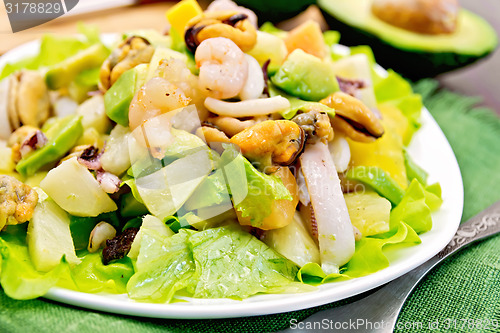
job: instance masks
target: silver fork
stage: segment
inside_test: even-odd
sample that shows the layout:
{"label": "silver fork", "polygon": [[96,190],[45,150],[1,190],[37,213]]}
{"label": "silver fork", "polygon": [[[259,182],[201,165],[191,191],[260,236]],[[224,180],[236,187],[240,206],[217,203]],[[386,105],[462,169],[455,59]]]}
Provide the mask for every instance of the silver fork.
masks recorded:
{"label": "silver fork", "polygon": [[500,232],[500,200],[466,222],[460,225],[455,235],[446,247],[434,257],[415,269],[378,289],[367,296],[351,303],[318,312],[299,323],[295,323],[288,329],[281,332],[316,332],[321,331],[324,322],[331,332],[334,327],[343,332],[373,332],[382,333],[393,332],[399,314],[408,296],[427,273],[440,262],[452,254],[470,244],[496,234]]}

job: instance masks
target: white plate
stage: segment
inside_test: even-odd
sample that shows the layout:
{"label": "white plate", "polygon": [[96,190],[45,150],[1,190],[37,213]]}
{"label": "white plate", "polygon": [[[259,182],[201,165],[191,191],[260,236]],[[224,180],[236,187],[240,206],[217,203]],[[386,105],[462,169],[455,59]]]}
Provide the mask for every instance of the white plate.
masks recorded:
{"label": "white plate", "polygon": [[[463,205],[463,189],[460,171],[452,150],[443,133],[428,111],[424,109],[422,113],[422,127],[415,135],[408,149],[409,153],[419,165],[429,172],[429,183],[440,181],[444,202],[441,209],[433,214],[433,230],[421,235],[422,243],[418,245],[386,252],[390,262],[390,266],[371,275],[346,281],[331,283],[319,286],[316,291],[297,294],[259,295],[240,301],[222,299],[212,300],[201,300],[193,299],[187,303],[161,304],[139,303],[128,299],[126,295],[89,294],[58,288],[51,289],[45,298],[76,306],[108,312],[145,317],[187,319],[227,318],[272,314],[303,309],[330,303],[362,293],[386,283],[408,272],[426,261],[436,254],[449,242],[459,226]],[[0,58],[0,69],[9,61],[14,61],[37,52],[38,42],[31,42],[14,49]]]}

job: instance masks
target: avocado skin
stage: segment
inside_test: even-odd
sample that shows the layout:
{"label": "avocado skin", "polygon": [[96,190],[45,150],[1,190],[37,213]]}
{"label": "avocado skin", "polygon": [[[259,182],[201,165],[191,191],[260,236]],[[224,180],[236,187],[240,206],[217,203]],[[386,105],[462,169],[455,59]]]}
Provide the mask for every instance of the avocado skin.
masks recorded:
{"label": "avocado skin", "polygon": [[317,0],[234,0],[239,5],[248,8],[254,11],[258,15],[259,24],[269,21],[275,23],[296,16],[306,9],[310,5],[315,4]]}
{"label": "avocado skin", "polygon": [[473,63],[489,55],[493,50],[478,56],[460,54],[452,52],[426,52],[415,49],[408,49],[398,48],[379,38],[361,29],[349,25],[338,20],[325,9],[320,7],[321,11],[327,22],[331,30],[339,31],[341,35],[341,39],[340,43],[347,46],[364,45],[369,45],[372,49],[376,57],[377,63],[386,68],[391,68],[409,79],[416,80],[427,77],[431,77],[460,68]]}

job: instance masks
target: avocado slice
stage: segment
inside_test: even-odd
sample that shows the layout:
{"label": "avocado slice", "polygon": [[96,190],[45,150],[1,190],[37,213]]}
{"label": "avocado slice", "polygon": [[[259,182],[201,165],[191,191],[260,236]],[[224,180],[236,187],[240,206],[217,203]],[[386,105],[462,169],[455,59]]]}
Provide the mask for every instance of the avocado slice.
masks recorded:
{"label": "avocado slice", "polygon": [[430,35],[417,33],[396,27],[384,22],[371,13],[371,0],[317,0],[318,4],[331,28],[341,33],[341,43],[347,45],[356,45],[367,44],[371,46],[374,52],[378,56],[377,60],[382,66],[393,69],[412,79],[433,76],[470,64],[488,55],[494,50],[498,43],[496,34],[492,27],[482,18],[462,8],[458,15],[457,29],[451,34]]}
{"label": "avocado slice", "polygon": [[296,49],[289,55],[287,59],[271,79],[272,83],[289,94],[308,101],[318,101],[334,92],[339,90],[338,83],[332,68],[329,64],[314,56],[306,53],[300,49]]}
{"label": "avocado slice", "polygon": [[43,131],[48,139],[48,143],[41,148],[29,154],[20,161],[16,167],[17,172],[26,177],[34,175],[39,169],[48,164],[59,160],[74,146],[83,133],[83,128],[81,120],[81,116],[74,115],[70,115],[56,121],[56,122]]}
{"label": "avocado slice", "polygon": [[109,118],[115,122],[127,128],[129,124],[129,110],[130,104],[135,94],[146,81],[146,77],[148,72],[149,64],[141,64],[124,72],[104,95],[104,101],[106,113]]}
{"label": "avocado slice", "polygon": [[82,71],[101,66],[108,56],[110,52],[103,44],[96,44],[59,63],[48,70],[46,74],[46,82],[49,88],[53,90],[68,86]]}

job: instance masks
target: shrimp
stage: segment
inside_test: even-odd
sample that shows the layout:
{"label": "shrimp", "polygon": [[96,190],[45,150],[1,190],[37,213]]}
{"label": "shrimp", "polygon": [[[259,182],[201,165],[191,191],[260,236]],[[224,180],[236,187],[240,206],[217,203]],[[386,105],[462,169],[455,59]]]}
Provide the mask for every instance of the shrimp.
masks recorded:
{"label": "shrimp", "polygon": [[206,39],[200,44],[196,50],[195,56],[196,64],[200,68],[199,79],[199,88],[203,91],[210,97],[221,99],[226,99],[236,97],[242,90],[247,80],[248,74],[248,64],[245,55],[237,45],[229,39],[221,37]]}
{"label": "shrimp", "polygon": [[148,81],[137,93],[134,97],[130,105],[129,112],[129,120],[131,131],[142,125],[145,121],[170,111],[186,106],[190,103],[191,99],[187,97],[182,90],[168,81],[159,77],[155,77]]}

